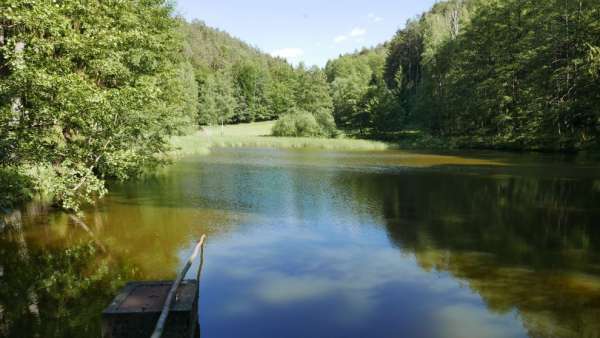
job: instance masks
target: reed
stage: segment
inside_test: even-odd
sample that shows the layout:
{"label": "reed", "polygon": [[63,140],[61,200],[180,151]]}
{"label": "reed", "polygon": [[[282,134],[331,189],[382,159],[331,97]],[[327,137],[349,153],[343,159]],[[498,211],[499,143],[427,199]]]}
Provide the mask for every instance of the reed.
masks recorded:
{"label": "reed", "polygon": [[298,149],[302,148],[347,151],[381,151],[390,149],[391,145],[383,142],[366,140],[352,139],[343,137],[337,138],[278,137],[270,136],[274,122],[258,122],[253,123],[234,125],[205,127],[201,130],[189,135],[173,137],[171,143],[174,149],[172,153],[174,156],[205,154],[215,147],[244,147]]}

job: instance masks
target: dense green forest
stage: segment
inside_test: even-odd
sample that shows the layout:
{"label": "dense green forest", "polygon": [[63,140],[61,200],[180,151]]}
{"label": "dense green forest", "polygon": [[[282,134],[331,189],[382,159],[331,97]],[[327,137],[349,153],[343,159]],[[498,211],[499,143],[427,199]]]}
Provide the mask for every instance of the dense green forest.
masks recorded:
{"label": "dense green forest", "polygon": [[175,16],[170,2],[163,0],[89,3],[73,0],[52,3],[17,0],[3,0],[0,15],[0,185],[6,193],[0,196],[0,205],[9,206],[40,192],[66,208],[77,210],[82,201],[90,201],[106,193],[105,178],[128,179],[167,161],[170,137],[207,125],[278,120],[272,132],[277,136],[335,137],[342,134],[426,146],[568,151],[600,148],[600,8],[595,1],[452,0],[436,3],[431,10],[406,23],[389,42],[329,61],[325,68],[294,66],[198,21],[189,23]]}
{"label": "dense green forest", "polygon": [[[453,0],[436,3],[431,10],[408,22],[391,40],[373,48],[361,50],[329,61],[324,69],[330,93],[323,88],[322,72],[315,68],[293,67],[282,60],[275,59],[226,34],[196,22],[186,25],[186,34],[200,95],[198,114],[200,124],[231,123],[281,119],[273,134],[289,136],[337,136],[336,128],[350,135],[383,139],[421,146],[569,151],[584,149],[598,149],[600,140],[600,46],[600,13],[593,1],[550,1],[543,4],[533,1],[499,0]],[[329,117],[331,110],[335,119],[335,127]],[[315,96],[307,99],[305,93]]]}
{"label": "dense green forest", "polygon": [[333,136],[335,127],[331,114],[333,106],[329,94],[329,87],[322,70],[317,67],[307,68],[302,64],[297,67],[292,66],[282,59],[272,57],[224,32],[209,27],[198,20],[191,23],[181,23],[186,45],[185,53],[191,61],[199,92],[199,106],[197,112],[198,123],[201,125],[227,123],[237,123],[272,120],[283,117],[275,132],[282,135],[323,136]]}
{"label": "dense green forest", "polygon": [[383,77],[388,46],[384,45],[371,49],[365,49],[354,54],[344,55],[335,60],[328,62],[325,68],[334,105],[334,115],[337,126],[347,132],[358,131],[359,135],[364,137],[372,135],[374,131],[386,131],[400,125],[398,120],[400,107],[393,91],[388,88]]}
{"label": "dense green forest", "polygon": [[[340,93],[340,83],[345,83],[341,93],[352,100],[335,100],[336,121],[342,122],[341,126],[379,137],[402,139],[414,134],[406,131],[416,131],[432,140],[441,140],[447,146],[547,150],[599,149],[600,143],[600,74],[598,65],[600,61],[600,7],[596,1],[453,0],[438,3],[428,12],[407,23],[386,46],[385,65],[376,67],[370,78],[365,70],[378,53],[377,49],[364,51],[332,61],[326,66],[334,97]],[[388,90],[379,85],[382,77]],[[389,100],[390,92],[396,100]],[[377,102],[374,106],[365,102]]]}

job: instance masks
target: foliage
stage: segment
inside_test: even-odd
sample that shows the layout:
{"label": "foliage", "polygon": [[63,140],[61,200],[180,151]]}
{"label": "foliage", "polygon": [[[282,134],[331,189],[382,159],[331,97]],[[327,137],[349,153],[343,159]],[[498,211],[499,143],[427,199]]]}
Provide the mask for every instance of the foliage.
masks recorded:
{"label": "foliage", "polygon": [[327,136],[327,132],[321,126],[314,115],[306,111],[296,110],[280,117],[272,129],[273,136],[304,137]]}
{"label": "foliage", "polygon": [[579,149],[598,144],[600,115],[597,108],[600,103],[599,84],[584,68],[589,51],[587,43],[598,44],[600,28],[596,19],[600,12],[594,1],[583,1],[579,4],[557,1],[536,2],[511,0],[500,3],[493,2],[480,8],[472,19],[471,25],[457,41],[458,47],[453,56],[459,61],[454,63],[448,73],[450,84],[448,92],[448,117],[441,116],[442,129],[449,135],[471,135],[472,139],[481,139],[483,143],[515,148],[554,149]]}
{"label": "foliage", "polygon": [[5,167],[0,167],[0,187],[2,187],[2,194],[0,194],[0,210],[3,209],[13,208],[20,203],[27,200],[31,197],[31,192],[32,186],[31,182],[26,175],[25,176],[20,168],[12,166],[7,166]]}
{"label": "foliage", "polygon": [[[324,131],[319,134],[334,135],[336,129],[331,116],[333,106],[325,77],[322,71],[315,67],[307,69],[304,65],[294,68],[285,61],[266,54],[223,32],[209,27],[199,21],[182,24],[188,47],[187,51],[192,61],[198,86],[199,94],[198,120],[201,125],[211,125],[225,123],[241,123],[272,120],[300,111],[307,111],[314,115],[318,123]],[[297,118],[308,123],[309,118],[305,115]]]}
{"label": "foliage", "polygon": [[383,80],[383,73],[386,54],[386,46],[382,45],[372,49],[365,49],[357,53],[345,55],[335,60],[328,62],[325,69],[330,85],[330,89],[334,105],[334,116],[338,127],[348,131],[358,130],[361,136],[372,136],[369,134],[387,130],[388,126],[396,125],[399,108],[393,94],[386,86]]}
{"label": "foliage", "polygon": [[235,88],[233,82],[227,75],[218,72],[206,76],[203,82],[202,89],[199,93],[199,106],[202,110],[198,117],[199,123],[203,125],[221,123],[227,123],[231,122],[238,110],[238,103],[235,97]]}
{"label": "foliage", "polygon": [[592,78],[596,79],[600,78],[600,47],[596,47],[591,45],[589,45],[589,49],[590,48],[587,60],[589,73],[592,77]]}
{"label": "foliage", "polygon": [[[548,150],[598,149],[600,145],[600,84],[598,80],[600,35],[599,8],[592,0],[573,2],[554,0],[544,2],[511,0],[450,0],[436,3],[431,10],[408,22],[385,47],[387,51],[384,67],[373,72],[371,86],[377,83],[377,77],[383,77],[390,92],[371,89],[368,99],[364,66],[357,61],[353,72],[347,71],[348,55],[330,62],[327,67],[334,103],[335,120],[342,129],[359,131],[361,135],[383,137],[406,130],[418,129],[425,133],[464,147],[475,147]],[[386,116],[377,124],[373,111]],[[368,51],[349,57],[357,60]],[[396,100],[390,100],[390,93]]]}
{"label": "foliage", "polygon": [[103,178],[110,176],[124,179],[137,174],[146,167],[153,167],[160,163],[155,154],[167,151],[169,136],[180,132],[189,122],[197,101],[194,81],[190,81],[189,66],[182,53],[183,43],[178,31],[178,22],[172,18],[170,6],[164,1],[83,3],[79,1],[45,2],[5,0],[0,15],[0,136],[0,164],[41,165],[52,169],[56,177],[51,188],[58,202],[65,208],[77,210],[81,202],[105,194]]}

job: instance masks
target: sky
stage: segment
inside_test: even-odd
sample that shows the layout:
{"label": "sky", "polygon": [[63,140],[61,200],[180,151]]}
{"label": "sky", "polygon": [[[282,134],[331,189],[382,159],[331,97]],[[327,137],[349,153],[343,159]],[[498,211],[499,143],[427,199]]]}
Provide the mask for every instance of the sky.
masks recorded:
{"label": "sky", "polygon": [[328,59],[366,47],[371,47],[390,39],[398,29],[403,27],[407,20],[416,16],[430,8],[437,0],[304,0],[300,1],[268,0],[177,0],[177,13],[189,20],[196,19],[204,21],[207,25],[224,30],[233,35],[269,54],[286,58],[290,63],[297,64],[302,61],[307,65],[324,66]]}

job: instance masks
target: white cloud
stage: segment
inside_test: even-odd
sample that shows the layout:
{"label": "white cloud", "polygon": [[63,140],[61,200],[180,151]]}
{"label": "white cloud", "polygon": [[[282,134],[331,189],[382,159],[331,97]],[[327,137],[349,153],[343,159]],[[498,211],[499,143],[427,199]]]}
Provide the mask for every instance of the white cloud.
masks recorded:
{"label": "white cloud", "polygon": [[368,15],[368,19],[371,21],[376,23],[384,21],[384,19],[383,18],[378,16],[373,13],[371,13]]}
{"label": "white cloud", "polygon": [[359,27],[354,27],[348,34],[336,36],[334,39],[334,43],[338,44],[346,41],[351,39],[355,41],[356,42],[363,42],[364,38],[363,37],[367,34],[367,30],[363,28]]}
{"label": "white cloud", "polygon": [[350,32],[350,36],[353,37],[358,37],[366,35],[367,32],[366,29],[358,27],[356,27]]}
{"label": "white cloud", "polygon": [[459,303],[451,305],[443,306],[432,316],[440,330],[440,335],[448,337],[517,337],[522,335],[522,330],[516,321],[514,313],[500,314],[495,314],[485,311],[474,305],[466,303]]}
{"label": "white cloud", "polygon": [[273,57],[279,57],[287,59],[296,59],[304,55],[304,50],[300,48],[285,48],[277,50],[276,50],[270,53]]}
{"label": "white cloud", "polygon": [[341,35],[334,38],[334,40],[335,43],[340,43],[345,41],[349,38],[348,37],[344,35]]}
{"label": "white cloud", "polygon": [[265,277],[258,286],[256,291],[258,296],[263,300],[270,303],[283,304],[312,299],[333,292],[339,288],[335,280],[320,277],[312,275],[302,276],[296,276],[279,273],[271,273]]}

